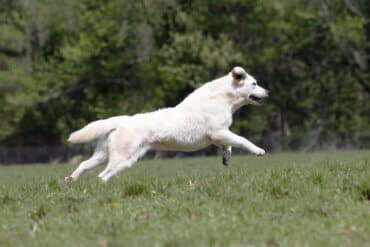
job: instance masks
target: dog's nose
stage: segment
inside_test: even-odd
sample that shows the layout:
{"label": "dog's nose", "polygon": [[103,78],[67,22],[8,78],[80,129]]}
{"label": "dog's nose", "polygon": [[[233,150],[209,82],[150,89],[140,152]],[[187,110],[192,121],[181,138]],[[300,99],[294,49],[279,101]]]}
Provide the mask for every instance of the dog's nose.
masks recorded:
{"label": "dog's nose", "polygon": [[269,96],[270,95],[270,91],[268,90],[266,90],[266,95]]}

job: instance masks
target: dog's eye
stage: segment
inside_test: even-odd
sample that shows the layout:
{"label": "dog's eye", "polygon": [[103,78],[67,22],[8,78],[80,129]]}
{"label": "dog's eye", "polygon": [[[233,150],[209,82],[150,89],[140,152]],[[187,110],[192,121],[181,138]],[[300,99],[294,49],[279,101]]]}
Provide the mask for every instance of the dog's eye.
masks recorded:
{"label": "dog's eye", "polygon": [[255,86],[258,84],[255,82],[254,81],[252,85]]}

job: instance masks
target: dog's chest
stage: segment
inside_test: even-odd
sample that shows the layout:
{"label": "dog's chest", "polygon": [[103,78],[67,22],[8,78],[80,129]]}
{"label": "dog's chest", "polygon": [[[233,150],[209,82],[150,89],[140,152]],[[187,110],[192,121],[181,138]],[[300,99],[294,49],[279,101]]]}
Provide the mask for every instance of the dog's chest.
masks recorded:
{"label": "dog's chest", "polygon": [[211,144],[211,140],[209,138],[209,133],[218,129],[228,128],[232,121],[231,114],[227,114],[223,111],[217,111],[217,109],[208,112],[206,111],[199,111],[184,109],[174,109],[173,108],[152,113],[144,116],[140,121],[144,126],[143,130],[150,130],[148,134],[148,140],[154,149],[161,150],[169,150],[192,151],[201,149]]}
{"label": "dog's chest", "polygon": [[189,151],[193,151],[201,149],[210,145],[210,141],[205,132],[191,132],[193,133],[183,131],[177,134],[179,135],[170,135],[162,136],[161,138],[157,138],[157,140],[153,142],[153,148],[159,150],[166,150]]}
{"label": "dog's chest", "polygon": [[169,150],[192,151],[200,149],[208,146],[210,141],[207,134],[208,132],[208,127],[205,123],[206,119],[202,117],[197,117],[181,114],[178,115],[161,119],[153,128],[150,135],[150,141],[152,144],[154,149],[161,150]]}
{"label": "dog's chest", "polygon": [[205,147],[209,145],[210,140],[207,136],[207,131],[204,125],[192,125],[180,124],[177,126],[171,126],[173,127],[168,129],[164,128],[154,134],[153,142],[156,149],[160,149],[173,150],[188,151],[192,151],[200,149]]}

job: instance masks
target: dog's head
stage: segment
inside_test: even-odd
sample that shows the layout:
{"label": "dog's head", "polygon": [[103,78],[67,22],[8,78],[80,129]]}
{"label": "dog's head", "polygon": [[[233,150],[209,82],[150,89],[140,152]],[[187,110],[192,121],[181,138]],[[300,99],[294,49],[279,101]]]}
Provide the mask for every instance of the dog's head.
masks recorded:
{"label": "dog's head", "polygon": [[233,81],[233,85],[235,89],[237,92],[238,96],[243,97],[245,103],[247,104],[251,104],[258,105],[262,104],[264,99],[269,96],[269,91],[259,86],[255,78],[247,73],[242,67],[234,67],[231,72],[231,74]]}

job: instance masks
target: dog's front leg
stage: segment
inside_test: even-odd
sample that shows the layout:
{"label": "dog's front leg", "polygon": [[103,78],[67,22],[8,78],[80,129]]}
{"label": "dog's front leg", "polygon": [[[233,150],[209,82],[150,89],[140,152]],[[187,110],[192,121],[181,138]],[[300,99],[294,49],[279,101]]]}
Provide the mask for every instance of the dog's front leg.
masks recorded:
{"label": "dog's front leg", "polygon": [[217,145],[227,146],[231,146],[245,149],[256,155],[264,155],[266,150],[262,150],[264,149],[258,147],[254,144],[245,138],[235,134],[226,128],[225,130],[216,131],[216,132],[211,134],[210,137],[213,143]]}
{"label": "dog's front leg", "polygon": [[224,166],[228,166],[230,163],[232,151],[232,146],[223,146],[222,149],[222,162]]}

